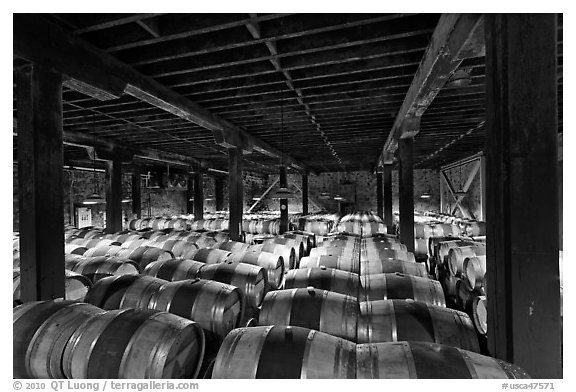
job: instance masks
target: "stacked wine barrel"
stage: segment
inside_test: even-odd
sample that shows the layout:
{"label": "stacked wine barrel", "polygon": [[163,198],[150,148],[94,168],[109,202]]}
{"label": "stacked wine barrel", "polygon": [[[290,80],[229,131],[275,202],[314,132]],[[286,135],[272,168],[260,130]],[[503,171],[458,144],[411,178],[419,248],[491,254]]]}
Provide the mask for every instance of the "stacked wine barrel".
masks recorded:
{"label": "stacked wine barrel", "polygon": [[214,362],[213,378],[396,378],[465,377],[488,378],[527,377],[526,373],[513,365],[478,354],[479,346],[472,322],[466,313],[446,308],[442,288],[439,282],[429,278],[425,266],[415,262],[414,258],[396,238],[386,235],[367,238],[342,234],[335,234],[321,242],[300,260],[299,268],[288,270],[283,290],[269,291],[262,302],[257,325],[232,330],[224,340]]}

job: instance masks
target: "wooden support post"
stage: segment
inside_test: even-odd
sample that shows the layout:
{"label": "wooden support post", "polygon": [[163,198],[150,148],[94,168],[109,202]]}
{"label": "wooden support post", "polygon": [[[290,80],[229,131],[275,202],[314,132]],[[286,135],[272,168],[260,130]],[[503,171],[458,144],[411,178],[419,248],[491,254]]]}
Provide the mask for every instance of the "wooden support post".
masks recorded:
{"label": "wooden support post", "polygon": [[383,207],[383,190],[382,173],[377,171],[376,174],[376,188],[377,210],[377,215],[383,218],[384,214]]}
{"label": "wooden support post", "polygon": [[134,167],[131,180],[132,198],[132,212],[136,217],[136,218],[140,219],[142,215],[141,212],[141,173],[140,168]]}
{"label": "wooden support post", "polygon": [[193,203],[194,195],[194,176],[193,174],[189,174],[187,180],[187,184],[186,205],[186,213],[189,214],[193,214],[194,210],[194,201]]}
{"label": "wooden support post", "polygon": [[488,348],[491,355],[521,366],[534,378],[562,378],[562,360],[559,275],[558,233],[557,118],[557,23],[555,14],[486,14],[486,112],[487,116],[486,139],[487,253],[488,297]]}
{"label": "wooden support post", "polygon": [[214,178],[215,186],[215,207],[216,211],[222,211],[224,208],[224,179],[220,177],[216,177]]}
{"label": "wooden support post", "polygon": [[399,140],[398,150],[400,163],[399,168],[399,201],[400,223],[400,238],[402,243],[406,245],[408,251],[414,252],[414,200],[413,177],[413,138],[405,138]]}
{"label": "wooden support post", "polygon": [[203,219],[204,200],[203,179],[203,175],[200,171],[194,174],[194,201],[193,203],[195,220],[199,220]]}
{"label": "wooden support post", "polygon": [[309,211],[308,200],[308,174],[302,174],[302,214],[304,215],[308,215],[308,209]]}
{"label": "wooden support post", "polygon": [[229,184],[229,208],[230,214],[229,229],[230,239],[233,241],[241,241],[242,233],[243,198],[242,154],[243,154],[242,150],[237,148],[228,148],[229,158],[229,174],[228,178]]}
{"label": "wooden support post", "polygon": [[[280,226],[279,233],[282,234],[288,231],[288,199],[280,199]],[[280,168],[280,180],[279,186],[282,188],[287,188],[288,184],[287,183],[287,176],[286,167],[282,165]]]}
{"label": "wooden support post", "polygon": [[383,174],[382,172],[383,180],[383,189],[384,193],[383,202],[384,221],[390,234],[392,233],[393,223],[393,213],[392,208],[393,204],[392,187],[392,165],[384,165]]}
{"label": "wooden support post", "polygon": [[16,84],[18,123],[18,184],[19,210],[21,298],[23,302],[60,298],[65,296],[64,253],[63,174],[62,113],[62,76],[46,68],[35,65],[28,65],[16,70]]}
{"label": "wooden support post", "polygon": [[106,233],[114,233],[122,230],[122,162],[118,159],[114,159],[106,162],[106,172],[105,176],[106,180]]}

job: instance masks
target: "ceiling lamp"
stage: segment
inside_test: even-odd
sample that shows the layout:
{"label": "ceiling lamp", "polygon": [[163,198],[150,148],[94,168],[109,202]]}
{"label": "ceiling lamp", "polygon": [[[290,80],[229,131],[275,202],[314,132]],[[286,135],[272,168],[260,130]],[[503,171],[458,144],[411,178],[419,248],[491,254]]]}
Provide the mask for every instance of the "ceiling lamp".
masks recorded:
{"label": "ceiling lamp", "polygon": [[294,198],[294,196],[292,192],[286,187],[281,187],[276,190],[277,191],[273,194],[272,198],[277,199],[287,199]]}
{"label": "ceiling lamp", "polygon": [[470,85],[472,82],[472,78],[470,74],[471,71],[468,69],[459,69],[454,72],[447,83],[447,87],[464,87]]}
{"label": "ceiling lamp", "polygon": [[341,201],[345,200],[344,199],[343,197],[338,194],[334,197],[334,200]]}
{"label": "ceiling lamp", "polygon": [[98,190],[98,181],[96,173],[96,165],[95,160],[96,156],[95,143],[96,145],[95,138],[95,128],[94,113],[92,116],[92,129],[94,137],[94,145],[92,153],[93,173],[93,192],[90,197],[83,200],[82,204],[87,205],[101,204],[106,203],[105,198],[101,197],[97,190]]}
{"label": "ceiling lamp", "polygon": [[86,205],[90,205],[106,203],[106,200],[103,198],[97,193],[93,193],[92,195],[85,199],[84,199],[82,204]]}
{"label": "ceiling lamp", "polygon": [[124,198],[123,200],[122,198],[122,203],[130,203],[132,200],[129,198]]}
{"label": "ceiling lamp", "polygon": [[420,198],[423,199],[430,199],[431,197],[430,193],[429,192],[429,184],[427,180],[426,169],[424,169],[424,182],[426,187],[425,191],[421,194]]}
{"label": "ceiling lamp", "polygon": [[324,191],[320,193],[319,198],[320,199],[327,200],[325,199],[330,199],[330,196],[328,192]]}

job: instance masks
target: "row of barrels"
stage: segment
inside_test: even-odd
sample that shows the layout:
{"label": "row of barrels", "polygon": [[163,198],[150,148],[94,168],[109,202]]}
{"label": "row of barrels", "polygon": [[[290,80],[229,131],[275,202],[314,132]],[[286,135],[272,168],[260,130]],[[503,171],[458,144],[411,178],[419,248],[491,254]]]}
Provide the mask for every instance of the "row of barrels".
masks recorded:
{"label": "row of barrels", "polygon": [[119,378],[140,379],[146,378],[159,379],[193,378],[197,376],[204,356],[205,340],[202,328],[195,322],[168,312],[150,309],[136,309],[106,310],[88,303],[66,300],[28,302],[13,309],[13,378],[92,379],[115,379]]}
{"label": "row of barrels", "polygon": [[430,222],[424,223],[414,223],[414,234],[415,238],[424,238],[448,236],[461,237],[459,236],[477,237],[486,235],[486,223],[478,221],[471,221],[467,222],[463,222],[459,224],[449,223]]}
{"label": "row of barrels", "polygon": [[369,223],[382,223],[383,221],[381,217],[371,211],[357,211],[344,215],[340,220],[340,222],[348,222]]}
{"label": "row of barrels", "polygon": [[307,328],[290,326],[260,326],[256,327],[234,329],[224,340],[215,361],[212,378],[217,379],[264,378],[327,379],[382,379],[475,378],[484,379],[529,378],[528,374],[522,369],[512,364],[473,352],[441,344],[411,341],[381,343],[359,344],[321,332]]}
{"label": "row of barrels", "polygon": [[363,236],[368,236],[376,234],[387,234],[388,232],[387,226],[383,223],[379,222],[373,222],[351,221],[340,221],[335,227],[334,231],[340,233],[346,233],[355,234]]}
{"label": "row of barrels", "polygon": [[[215,362],[213,378],[368,378],[405,377],[410,378],[427,377],[430,373],[413,371],[416,357],[407,355],[406,348],[457,353],[466,358],[479,358],[477,366],[470,360],[462,370],[468,369],[467,377],[507,377],[506,366],[494,359],[478,355],[479,346],[471,321],[465,313],[445,308],[443,292],[439,282],[422,277],[399,274],[368,275],[362,276],[346,271],[326,268],[303,268],[301,260],[300,269],[288,271],[284,290],[269,292],[264,299],[258,320],[258,327],[233,330],[223,342]],[[360,240],[355,237],[348,239],[340,236],[331,242],[332,248],[347,248],[359,255]],[[393,345],[399,345],[404,351],[391,351],[380,359],[377,348]],[[455,356],[448,361],[440,355],[435,358],[452,369]],[[452,370],[432,373],[437,377],[451,377]],[[475,366],[485,370],[481,374],[472,370]],[[488,370],[483,365],[489,363],[493,369]],[[519,370],[518,377],[526,374]],[[387,259],[380,259],[381,265]]]}
{"label": "row of barrels", "polygon": [[173,218],[156,217],[152,218],[142,218],[130,220],[128,224],[128,228],[132,230],[141,230],[149,228],[155,230],[169,229],[180,230],[190,230],[190,222],[185,219],[179,218]]}

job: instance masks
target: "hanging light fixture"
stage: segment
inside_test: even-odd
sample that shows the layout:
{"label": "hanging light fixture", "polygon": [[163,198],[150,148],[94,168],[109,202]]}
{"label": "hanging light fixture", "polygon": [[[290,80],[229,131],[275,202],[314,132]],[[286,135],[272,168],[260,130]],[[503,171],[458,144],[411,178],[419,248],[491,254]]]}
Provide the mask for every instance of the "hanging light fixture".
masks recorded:
{"label": "hanging light fixture", "polygon": [[431,197],[429,190],[429,185],[427,181],[427,177],[425,169],[424,170],[424,182],[426,186],[425,191],[421,194],[420,198],[423,199],[430,199]]}
{"label": "hanging light fixture", "polygon": [[[326,190],[326,186],[324,183],[323,187],[323,191],[320,193],[319,198],[320,199],[325,200],[330,199],[330,195],[329,194]],[[322,146],[322,165],[325,169],[325,162],[324,158],[325,154],[325,144],[323,141]]]}
{"label": "hanging light fixture", "polygon": [[[280,162],[280,166],[284,168],[284,160],[283,156],[284,152],[284,113],[283,108],[284,104],[283,91],[283,87],[281,87],[281,107],[280,105],[281,111],[281,122],[280,126],[281,136],[281,141]],[[294,198],[294,196],[290,190],[284,186],[280,186],[275,192],[272,196],[272,198],[277,199],[285,199]]]}
{"label": "hanging light fixture", "polygon": [[92,153],[93,173],[93,192],[88,198],[84,199],[82,204],[86,205],[90,205],[101,204],[106,203],[106,201],[98,192],[98,181],[96,171],[96,165],[95,161],[96,157],[95,142],[96,137],[95,134],[95,126],[94,113],[92,116],[92,128],[94,140],[94,144]]}
{"label": "hanging light fixture", "polygon": [[457,69],[453,74],[445,86],[450,87],[456,87],[454,88],[469,86],[472,82],[472,78],[470,74],[471,70],[467,68]]}
{"label": "hanging light fixture", "polygon": [[333,199],[337,201],[341,201],[345,200],[345,198],[341,196],[339,192],[340,180],[340,172],[338,172],[337,177],[338,175],[337,182],[337,190],[336,194]]}

